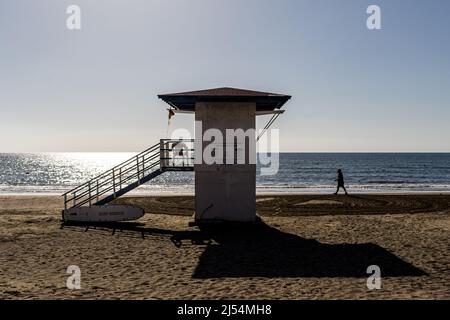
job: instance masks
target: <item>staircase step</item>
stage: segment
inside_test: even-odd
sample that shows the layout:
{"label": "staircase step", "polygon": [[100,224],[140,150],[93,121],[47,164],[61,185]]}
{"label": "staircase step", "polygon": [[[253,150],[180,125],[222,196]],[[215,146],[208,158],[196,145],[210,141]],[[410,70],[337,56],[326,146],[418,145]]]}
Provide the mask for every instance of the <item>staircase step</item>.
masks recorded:
{"label": "staircase step", "polygon": [[163,173],[159,168],[151,173],[137,181],[119,190],[114,194],[112,194],[93,204],[96,205],[104,205],[123,195],[136,188],[140,185],[145,183],[149,181]]}

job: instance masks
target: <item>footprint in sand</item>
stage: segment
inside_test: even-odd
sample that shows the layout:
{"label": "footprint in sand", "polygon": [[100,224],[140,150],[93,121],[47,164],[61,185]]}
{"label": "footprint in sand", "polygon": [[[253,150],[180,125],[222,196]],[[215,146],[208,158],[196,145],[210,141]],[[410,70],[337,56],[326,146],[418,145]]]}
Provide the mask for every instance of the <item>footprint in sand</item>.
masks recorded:
{"label": "footprint in sand", "polygon": [[260,198],[255,201],[258,203],[265,202],[275,200],[275,198]]}
{"label": "footprint in sand", "polygon": [[294,205],[299,206],[316,205],[343,205],[343,203],[338,201],[332,200],[310,200],[308,201],[296,204]]}

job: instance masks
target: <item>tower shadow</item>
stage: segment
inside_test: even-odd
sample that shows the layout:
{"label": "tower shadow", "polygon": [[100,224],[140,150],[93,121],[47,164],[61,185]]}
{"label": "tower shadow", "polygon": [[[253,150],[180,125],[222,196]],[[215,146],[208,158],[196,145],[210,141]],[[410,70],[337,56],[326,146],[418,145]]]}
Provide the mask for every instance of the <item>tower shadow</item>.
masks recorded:
{"label": "tower shadow", "polygon": [[260,222],[253,224],[245,224],[223,223],[217,225],[201,226],[200,230],[178,231],[147,227],[140,223],[65,223],[62,228],[76,231],[85,232],[89,230],[99,232],[105,231],[112,235],[119,231],[121,236],[137,239],[152,236],[163,237],[170,240],[176,247],[180,247],[187,243],[194,245],[201,245],[205,248],[192,275],[193,278],[203,279],[214,278],[264,277],[268,278],[285,277],[300,278],[341,277],[368,277],[367,268],[372,265],[380,266],[382,277],[426,276],[425,272],[396,256],[382,247],[372,243],[362,244],[326,244],[283,232],[264,223]]}
{"label": "tower shadow", "polygon": [[235,226],[202,228],[211,236],[214,241],[206,247],[193,274],[193,278],[252,277],[265,277],[270,278],[281,277],[368,277],[367,268],[371,265],[376,265],[380,267],[382,277],[425,276],[425,272],[404,261],[376,244],[325,244],[280,231],[261,222],[251,226]]}

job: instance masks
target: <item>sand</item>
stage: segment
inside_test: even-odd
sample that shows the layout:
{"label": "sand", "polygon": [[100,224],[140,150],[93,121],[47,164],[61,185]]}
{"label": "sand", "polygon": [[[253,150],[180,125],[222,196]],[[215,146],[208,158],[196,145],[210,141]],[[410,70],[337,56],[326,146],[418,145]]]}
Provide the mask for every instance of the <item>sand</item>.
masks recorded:
{"label": "sand", "polygon": [[[86,228],[81,226],[60,226],[62,198],[50,196],[0,196],[0,299],[346,299],[450,299],[450,195],[364,195],[352,197],[315,195],[259,196],[257,206],[263,223],[252,227],[231,226],[201,230],[196,227],[188,227],[193,207],[193,197],[122,198],[117,202],[137,204],[145,208],[147,214],[135,223],[121,223],[116,231],[111,227]],[[381,267],[382,285],[381,290],[368,290],[366,268],[373,263]],[[81,290],[69,290],[66,286],[66,270],[69,265],[78,265],[81,270]]]}

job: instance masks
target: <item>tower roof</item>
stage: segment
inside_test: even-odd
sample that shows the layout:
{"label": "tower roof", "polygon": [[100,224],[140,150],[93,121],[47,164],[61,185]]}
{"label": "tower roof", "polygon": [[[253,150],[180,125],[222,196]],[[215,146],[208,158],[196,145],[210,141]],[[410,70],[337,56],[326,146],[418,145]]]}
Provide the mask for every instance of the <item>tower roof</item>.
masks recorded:
{"label": "tower roof", "polygon": [[256,91],[234,88],[224,87],[222,88],[217,88],[204,90],[166,94],[158,95],[158,97],[173,107],[180,110],[187,110],[191,111],[195,110],[195,102],[255,102],[257,111],[267,111],[279,109],[292,97],[288,95]]}

